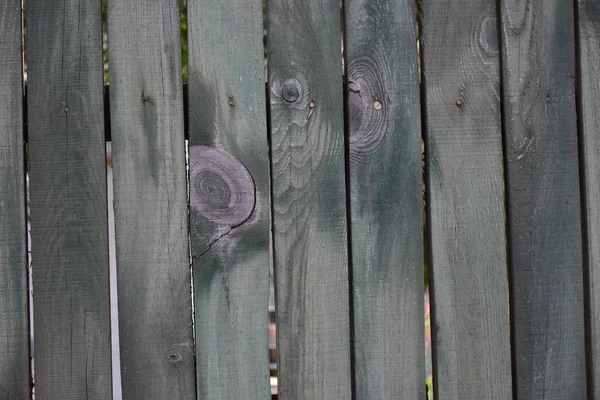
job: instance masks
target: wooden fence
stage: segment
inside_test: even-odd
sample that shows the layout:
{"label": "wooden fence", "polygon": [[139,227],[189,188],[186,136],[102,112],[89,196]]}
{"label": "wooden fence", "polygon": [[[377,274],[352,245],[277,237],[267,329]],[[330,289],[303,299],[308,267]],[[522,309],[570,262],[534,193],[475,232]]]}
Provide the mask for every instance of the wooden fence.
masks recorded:
{"label": "wooden fence", "polygon": [[[362,400],[425,399],[423,273],[428,270],[432,303],[434,390],[437,399],[600,400],[600,245],[600,0],[421,0],[342,0],[314,0],[268,0],[264,26],[261,0],[187,0],[187,87],[183,90],[179,2],[175,0],[108,0],[110,102],[104,99],[101,0],[26,0],[0,1],[0,399],[30,399],[34,379],[36,400],[112,399],[108,207],[114,207],[116,250],[121,391],[124,400],[268,399],[270,395],[267,331],[270,267],[275,273],[279,398],[286,400]],[[107,206],[105,139],[111,134],[114,203]],[[32,263],[33,314],[29,319],[28,246]],[[31,238],[28,242],[26,178],[29,182]],[[23,43],[27,63],[26,102],[23,77]],[[264,29],[269,74],[265,91]],[[28,28],[23,42],[22,14]]]}

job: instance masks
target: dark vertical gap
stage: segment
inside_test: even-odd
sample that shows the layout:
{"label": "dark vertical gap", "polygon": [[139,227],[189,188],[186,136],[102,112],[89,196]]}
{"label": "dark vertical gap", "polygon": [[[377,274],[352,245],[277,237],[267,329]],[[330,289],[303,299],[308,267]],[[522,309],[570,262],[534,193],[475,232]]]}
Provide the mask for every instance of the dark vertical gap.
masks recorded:
{"label": "dark vertical gap", "polygon": [[269,317],[267,323],[267,333],[269,341],[269,325],[273,324],[275,330],[274,343],[269,343],[268,356],[270,365],[273,358],[275,365],[273,369],[270,368],[270,378],[274,378],[277,382],[274,387],[270,384],[272,400],[277,400],[279,397],[279,378],[280,354],[278,350],[279,336],[278,322],[277,291],[277,282],[276,253],[275,242],[274,238],[275,232],[273,198],[274,198],[273,187],[273,158],[271,134],[272,132],[269,83],[268,64],[268,0],[262,0],[263,24],[263,31],[265,91],[265,104],[267,128],[267,134],[269,165],[269,177],[270,181],[269,188],[270,202],[269,206],[270,216],[270,244],[271,252],[270,271],[272,268],[272,280],[270,276],[270,285],[269,289],[273,288],[273,299],[274,309],[272,314],[269,309]]}
{"label": "dark vertical gap", "polygon": [[424,260],[428,267],[426,276],[429,289],[430,313],[431,339],[432,371],[433,378],[432,379],[433,395],[430,397],[427,390],[427,398],[433,399],[438,390],[436,375],[437,371],[437,350],[435,345],[437,333],[435,316],[434,273],[432,259],[432,244],[429,233],[431,232],[430,197],[430,191],[427,189],[430,187],[429,143],[427,115],[426,79],[424,58],[423,25],[424,14],[423,13],[423,0],[416,0],[417,12],[417,24],[419,44],[418,51],[420,86],[421,112],[421,129],[423,146],[424,168],[423,174],[424,186],[423,192],[425,220],[424,241]]}
{"label": "dark vertical gap", "polygon": [[504,43],[502,39],[502,8],[501,4],[502,0],[496,1],[496,11],[497,33],[499,52],[498,71],[499,69],[499,84],[501,127],[503,158],[504,182],[505,231],[506,240],[507,270],[509,289],[510,331],[511,357],[512,391],[513,399],[518,400],[518,377],[517,373],[516,333],[515,315],[514,282],[512,259],[511,239],[513,230],[510,216],[511,212],[509,187],[510,189],[508,152],[509,140],[506,127],[506,117],[504,103],[505,94],[504,89]]}
{"label": "dark vertical gap", "polygon": [[347,46],[347,33],[346,28],[347,24],[345,10],[346,0],[340,0],[341,26],[341,49],[343,73],[342,80],[344,131],[345,193],[346,199],[347,252],[348,260],[348,289],[349,321],[350,366],[351,380],[351,399],[356,400],[357,396],[356,385],[356,367],[355,344],[355,323],[354,300],[353,263],[352,240],[351,195],[350,162],[350,140],[349,111],[347,91],[348,69],[349,64]]}
{"label": "dark vertical gap", "polygon": [[579,26],[580,17],[578,0],[573,0],[574,14],[575,52],[575,98],[579,161],[579,175],[581,207],[582,251],[583,260],[584,298],[584,320],[585,342],[585,361],[587,388],[587,400],[593,400],[595,391],[593,368],[593,350],[591,322],[593,317],[591,306],[591,291],[589,256],[588,207],[587,195],[585,142],[583,118],[582,91],[581,49],[580,40],[581,34]]}
{"label": "dark vertical gap", "polygon": [[113,202],[114,198],[114,192],[112,168],[112,157],[110,115],[109,86],[108,43],[107,0],[101,0],[101,39],[102,53],[104,132],[105,170],[106,185],[107,225],[107,236],[109,267],[108,275],[109,289],[109,300],[111,368],[112,386],[111,391],[113,400],[122,400],[121,379],[120,351],[118,313],[118,298],[117,281],[115,231]]}
{"label": "dark vertical gap", "polygon": [[28,164],[29,166],[28,151],[27,116],[26,77],[27,66],[26,55],[26,29],[25,0],[21,0],[21,52],[22,56],[21,60],[22,76],[22,123],[23,145],[23,174],[22,178],[24,183],[25,213],[25,222],[26,232],[24,232],[26,248],[26,277],[27,281],[26,286],[26,301],[28,313],[27,329],[28,333],[28,342],[29,384],[29,398],[33,399],[35,395],[34,393],[35,381],[33,359],[33,352],[34,348],[33,337],[33,312],[32,289],[31,250],[31,243],[29,223],[30,221],[30,213],[29,206],[30,194],[28,176]]}

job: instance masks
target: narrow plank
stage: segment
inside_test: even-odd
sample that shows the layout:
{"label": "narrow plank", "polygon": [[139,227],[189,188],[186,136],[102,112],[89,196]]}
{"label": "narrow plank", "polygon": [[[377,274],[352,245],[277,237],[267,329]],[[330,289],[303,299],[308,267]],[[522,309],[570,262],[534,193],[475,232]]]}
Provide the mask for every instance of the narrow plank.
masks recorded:
{"label": "narrow plank", "polygon": [[512,399],[508,287],[504,200],[500,89],[499,52],[495,4],[486,0],[463,0],[455,1],[433,0],[422,3],[422,48],[426,99],[428,208],[430,252],[435,395],[443,399]]}
{"label": "narrow plank", "polygon": [[29,159],[31,194],[31,214],[34,309],[35,365],[36,399],[111,399],[111,373],[106,180],[103,111],[103,96],[100,3],[77,0],[27,0],[28,102]]}
{"label": "narrow plank", "polygon": [[2,196],[0,203],[0,333],[0,398],[11,400],[23,400],[29,398],[29,348],[26,213],[23,131],[21,29],[21,2],[17,0],[0,2],[0,73],[0,91],[2,95],[0,99],[0,192]]}
{"label": "narrow plank", "polygon": [[198,397],[205,399],[270,399],[267,331],[269,288],[269,242],[270,220],[268,147],[265,88],[262,6],[261,0],[224,0],[216,2],[201,0],[188,0],[188,62],[190,145],[190,226],[194,276]]}
{"label": "narrow plank", "polygon": [[420,95],[419,91],[415,4],[414,0],[389,1],[383,0],[354,0],[345,2],[345,47],[348,76],[346,90],[349,121],[351,239],[352,255],[356,399],[425,399],[423,284],[424,279],[422,175]]}
{"label": "narrow plank", "polygon": [[351,395],[347,238],[345,192],[343,97],[341,56],[340,3],[336,0],[283,0],[268,2],[268,26],[269,80],[274,241],[279,363],[279,399],[349,399]]}
{"label": "narrow plank", "polygon": [[516,396],[520,399],[583,399],[586,395],[583,303],[583,277],[578,152],[575,106],[575,50],[573,16],[574,2],[558,0],[536,0],[527,2],[504,0],[500,3],[501,20],[504,122],[506,151],[509,238],[512,281],[514,366],[516,370]]}
{"label": "narrow plank", "polygon": [[110,73],[110,95],[113,165],[115,229],[118,289],[122,395],[124,399],[196,399],[191,298],[191,278],[188,245],[187,199],[179,20],[178,0],[114,0],[107,3]]}
{"label": "narrow plank", "polygon": [[585,227],[588,243],[587,259],[590,311],[588,324],[590,331],[588,355],[590,361],[588,375],[592,380],[588,382],[589,399],[600,400],[600,393],[598,389],[600,384],[600,205],[600,138],[598,134],[600,123],[600,0],[578,0],[578,38],[580,53],[580,72],[581,92],[579,114],[581,125],[580,139],[583,150],[580,155],[584,173],[583,180],[586,223]]}

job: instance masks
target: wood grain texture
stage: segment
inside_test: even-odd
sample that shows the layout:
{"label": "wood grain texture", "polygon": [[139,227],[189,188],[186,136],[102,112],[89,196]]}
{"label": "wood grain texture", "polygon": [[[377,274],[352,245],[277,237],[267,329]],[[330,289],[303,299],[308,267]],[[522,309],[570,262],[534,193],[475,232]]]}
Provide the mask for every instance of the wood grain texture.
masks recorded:
{"label": "wood grain texture", "polygon": [[21,24],[21,2],[17,0],[0,2],[0,74],[0,136],[0,248],[0,398],[8,400],[24,400],[29,398],[30,373],[29,368],[28,295],[26,224],[25,173],[23,135]]}
{"label": "wood grain texture", "polygon": [[262,4],[261,0],[226,0],[215,2],[200,0],[188,0],[188,11],[190,162],[190,222],[194,277],[197,353],[197,375],[199,399],[270,399],[267,331],[269,287],[269,235],[270,221],[268,144],[265,100]]}
{"label": "wood grain texture", "polygon": [[578,152],[575,106],[575,50],[573,16],[573,2],[558,0],[532,0],[528,1],[504,0],[500,3],[501,23],[504,119],[506,150],[508,210],[510,233],[514,345],[516,376],[516,394],[520,400],[535,399],[584,399],[586,394],[583,304],[583,277]]}
{"label": "wood grain texture", "polygon": [[583,179],[585,191],[582,195],[586,206],[586,234],[588,242],[587,260],[590,310],[588,325],[590,331],[588,356],[591,361],[588,365],[591,369],[587,376],[593,380],[588,381],[589,399],[600,400],[600,242],[600,106],[600,0],[578,0],[578,23],[580,56],[580,80],[581,84],[580,113],[581,129],[580,136],[583,150],[580,154],[582,158],[584,175],[579,179]]}
{"label": "wood grain texture", "polygon": [[425,399],[424,386],[423,239],[421,121],[418,73],[415,3],[411,0],[390,2],[385,0],[351,0],[345,2],[345,46],[348,77],[346,91],[349,122],[351,239],[352,255],[356,399]]}
{"label": "wood grain texture", "polygon": [[177,0],[113,0],[108,3],[111,120],[113,161],[115,224],[118,288],[122,391],[124,399],[196,399],[191,298],[191,279],[188,242],[187,189],[183,115],[179,15]]}
{"label": "wood grain texture", "polygon": [[100,2],[77,0],[27,0],[29,164],[30,168],[35,358],[35,385],[36,399],[46,400],[67,399],[111,399],[111,376],[106,177],[103,116],[103,97]]}
{"label": "wood grain texture", "polygon": [[512,399],[507,256],[506,252],[500,92],[499,49],[494,2],[479,0],[442,1],[433,0],[422,2],[423,21],[422,44],[426,105],[429,232],[431,269],[432,321],[435,396],[444,399]]}
{"label": "wood grain texture", "polygon": [[283,400],[322,399],[349,399],[351,395],[347,238],[345,192],[343,101],[340,20],[340,3],[336,0],[283,0],[268,2],[268,35],[270,107],[275,268],[279,363],[279,398]]}

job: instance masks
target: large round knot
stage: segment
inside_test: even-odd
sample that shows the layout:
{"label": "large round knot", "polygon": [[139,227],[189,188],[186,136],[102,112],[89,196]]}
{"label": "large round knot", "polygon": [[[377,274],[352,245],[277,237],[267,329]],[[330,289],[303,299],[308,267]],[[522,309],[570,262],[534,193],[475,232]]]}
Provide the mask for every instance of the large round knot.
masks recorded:
{"label": "large round knot", "polygon": [[233,227],[241,224],[251,216],[255,205],[255,189],[252,177],[243,164],[229,153],[209,146],[199,145],[190,147],[189,153],[190,167],[190,206],[195,210],[210,220],[219,224]]}

